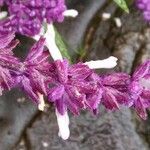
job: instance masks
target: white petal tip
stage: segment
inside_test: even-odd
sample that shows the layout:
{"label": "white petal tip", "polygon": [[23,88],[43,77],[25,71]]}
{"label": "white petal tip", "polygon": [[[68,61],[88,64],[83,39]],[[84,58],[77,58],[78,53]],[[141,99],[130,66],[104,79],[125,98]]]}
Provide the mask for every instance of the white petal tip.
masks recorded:
{"label": "white petal tip", "polygon": [[67,132],[65,131],[66,132],[62,134],[61,135],[59,131],[58,136],[62,138],[64,140],[68,140],[68,139],[70,135],[70,131],[68,130]]}
{"label": "white petal tip", "polygon": [[44,111],[45,105],[45,103],[44,98],[42,94],[38,93],[39,99],[38,109],[41,111]]}
{"label": "white petal tip", "polygon": [[39,112],[40,111],[44,111],[45,105],[41,104],[43,105],[39,104],[38,107]]}
{"label": "white petal tip", "polygon": [[69,124],[69,117],[67,111],[63,114],[65,115],[61,115],[57,110],[56,108],[56,113],[57,119],[59,130],[58,136],[60,136],[63,140],[67,140],[68,139],[70,135]]}
{"label": "white petal tip", "polygon": [[117,61],[118,59],[116,57],[112,56],[110,56],[107,61],[108,61],[108,68],[113,68],[117,65]]}
{"label": "white petal tip", "polygon": [[109,69],[110,68],[114,68],[117,64],[117,60],[119,59],[115,58],[117,57],[111,56],[109,58],[102,60],[92,61],[84,63],[89,66],[89,68],[93,69],[108,68]]}
{"label": "white petal tip", "polygon": [[119,59],[113,56],[110,56],[107,61],[109,61],[116,64],[118,60]]}
{"label": "white petal tip", "polygon": [[0,11],[0,20],[6,18],[8,13],[6,11],[2,11],[1,13]]}
{"label": "white petal tip", "polygon": [[64,11],[63,15],[66,17],[73,17],[74,18],[78,16],[78,11],[73,9],[68,10]]}

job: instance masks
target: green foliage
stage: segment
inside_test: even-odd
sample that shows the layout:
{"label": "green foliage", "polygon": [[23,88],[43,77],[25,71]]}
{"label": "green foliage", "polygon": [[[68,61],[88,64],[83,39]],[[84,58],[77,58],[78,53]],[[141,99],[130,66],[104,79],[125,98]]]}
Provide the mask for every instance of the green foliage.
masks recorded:
{"label": "green foliage", "polygon": [[56,29],[55,27],[55,32],[56,36],[55,41],[56,39],[56,44],[58,47],[63,57],[66,58],[71,62],[71,58],[68,52],[68,50],[67,46],[64,41],[62,37]]}
{"label": "green foliage", "polygon": [[128,8],[126,0],[114,0],[115,3],[126,12],[129,13],[129,8]]}

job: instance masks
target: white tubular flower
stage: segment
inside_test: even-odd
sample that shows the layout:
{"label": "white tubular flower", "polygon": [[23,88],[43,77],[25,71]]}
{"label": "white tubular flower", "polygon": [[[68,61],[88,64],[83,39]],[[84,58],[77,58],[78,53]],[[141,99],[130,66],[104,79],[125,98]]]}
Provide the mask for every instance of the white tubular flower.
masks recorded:
{"label": "white tubular flower", "polygon": [[[58,47],[57,46],[55,40],[55,32],[54,28],[52,24],[51,24],[47,26],[49,27],[48,28],[47,31],[45,35],[46,41],[46,45],[48,48],[51,55],[55,62],[56,59],[57,60],[63,60],[63,58]],[[61,115],[57,110],[57,109],[55,110],[58,124],[59,129],[59,133],[58,134],[61,138],[65,140],[69,138],[70,133],[69,126],[69,117],[67,111],[66,111],[64,115]]]}
{"label": "white tubular flower", "polygon": [[117,64],[117,60],[119,60],[115,57],[111,56],[109,58],[102,60],[93,61],[85,62],[85,64],[89,66],[89,68],[93,69],[108,68],[109,69],[110,68],[114,68]]}
{"label": "white tubular flower", "polygon": [[55,40],[55,32],[54,28],[52,24],[49,24],[47,27],[47,31],[45,35],[44,36],[46,39],[46,45],[48,48],[51,55],[54,60],[62,60],[63,58],[60,52],[60,51],[57,46]]}
{"label": "white tubular flower", "polygon": [[42,94],[38,93],[39,99],[38,109],[41,111],[44,111],[45,105],[44,96]]}
{"label": "white tubular flower", "polygon": [[0,20],[4,19],[5,18],[6,18],[8,13],[6,11],[2,11],[1,13],[0,11]]}
{"label": "white tubular flower", "polygon": [[73,17],[74,18],[78,16],[78,11],[73,9],[68,10],[64,11],[63,15],[66,17]]}
{"label": "white tubular flower", "polygon": [[[47,31],[45,35],[44,36],[46,39],[46,45],[54,61],[59,60],[63,60],[63,58],[58,47],[57,46],[55,40],[55,31],[53,25],[54,24],[48,24],[47,29]],[[58,134],[62,139],[66,140],[68,139],[70,134],[69,125],[69,117],[67,111],[66,111],[64,115],[61,115],[57,110],[57,109],[55,110],[58,124],[59,129],[59,133]],[[43,33],[43,29],[40,31],[42,32],[38,35],[34,36],[35,41],[40,39],[40,34],[42,35]],[[41,102],[43,102],[42,100],[38,107],[40,109],[38,110],[43,110],[43,103]]]}
{"label": "white tubular flower", "polygon": [[56,108],[56,113],[55,111],[56,115],[59,128],[59,133],[58,134],[62,139],[67,140],[68,139],[70,135],[69,124],[69,117],[67,111],[66,111],[64,115],[61,115],[57,110]]}

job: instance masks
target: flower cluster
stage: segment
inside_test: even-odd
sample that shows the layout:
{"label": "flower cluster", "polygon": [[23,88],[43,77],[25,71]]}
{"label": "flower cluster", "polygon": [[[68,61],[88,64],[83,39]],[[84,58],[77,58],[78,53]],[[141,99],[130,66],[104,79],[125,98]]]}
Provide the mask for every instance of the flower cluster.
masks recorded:
{"label": "flower cluster", "polygon": [[89,66],[81,62],[76,64],[70,65],[67,60],[57,60],[50,63],[48,59],[49,55],[48,55],[47,51],[44,51],[44,45],[45,39],[41,37],[39,41],[34,44],[25,60],[22,62],[17,58],[13,54],[12,50],[18,42],[17,40],[13,40],[15,34],[11,33],[0,37],[0,52],[1,86],[0,84],[1,90],[6,89],[10,89],[11,87],[18,86],[24,90],[28,94],[32,100],[38,104],[40,103],[40,94],[47,96],[49,102],[53,102],[56,107],[58,112],[63,115],[68,108],[73,114],[79,115],[80,110],[88,109],[95,113],[100,104],[105,106],[106,109],[111,110],[119,109],[119,106],[122,105],[129,107],[133,106],[141,118],[146,119],[146,108],[150,107],[150,87],[146,84],[150,77],[150,61],[147,61],[138,68],[136,70],[131,77],[125,73],[114,73],[106,75],[99,75],[94,72],[94,70],[90,69]]}
{"label": "flower cluster", "polygon": [[33,36],[39,34],[41,27],[44,22],[51,23],[56,21],[57,22],[62,22],[64,18],[63,12],[67,9],[66,8],[64,0],[22,0],[4,0],[6,1],[0,0],[0,4],[3,5],[4,3],[8,6],[8,10],[9,16],[0,21],[0,32],[7,32],[14,31],[24,35]]}
{"label": "flower cluster", "polygon": [[[73,114],[78,115],[81,110],[87,109],[96,114],[98,109],[99,105],[103,105],[107,110],[114,110],[119,109],[121,105],[129,107],[133,107],[141,118],[146,119],[147,116],[146,109],[150,107],[150,84],[148,83],[150,76],[150,59],[137,68],[133,75],[131,76],[125,73],[114,73],[106,75],[99,75],[95,73],[93,69],[90,69],[93,62],[82,63],[82,62],[76,64],[70,65],[66,59],[62,60],[57,60],[51,63],[48,58],[49,56],[48,51],[44,50],[45,39],[42,36],[33,46],[29,51],[28,55],[23,62],[21,61],[13,55],[12,49],[18,44],[18,40],[14,40],[14,33],[10,33],[0,36],[0,71],[1,69],[0,78],[0,89],[1,95],[3,90],[9,90],[14,87],[20,87],[39,107],[39,109],[43,110],[44,101],[43,96],[46,96],[48,101],[54,103],[56,110],[56,114],[58,117],[58,121],[61,132],[65,131],[61,124],[64,119],[60,117],[65,116],[65,121],[68,122],[66,116],[67,110],[70,110]],[[106,62],[111,59],[107,59],[102,62]],[[69,132],[68,134],[64,139],[68,138]],[[65,133],[60,133],[65,135],[66,131]],[[59,119],[61,118],[61,122]]]}
{"label": "flower cluster", "polygon": [[[137,68],[131,76],[125,73],[115,73],[103,75],[100,75],[94,72],[94,69],[105,68],[112,68],[117,65],[115,57],[110,57],[104,60],[100,60],[87,62],[80,62],[76,64],[69,64],[68,60],[64,59],[63,58],[55,41],[55,32],[52,23],[56,21],[59,22],[63,21],[65,15],[74,17],[78,15],[78,12],[74,10],[66,10],[66,8],[64,0],[0,0],[0,6],[6,5],[8,9],[8,17],[6,12],[1,12],[0,15],[0,86],[0,95],[5,90],[9,90],[15,87],[19,87],[29,96],[32,101],[38,105],[39,110],[44,110],[45,103],[44,98],[46,96],[47,101],[54,104],[59,128],[59,134],[63,139],[67,139],[70,133],[69,128],[69,118],[67,113],[69,109],[74,115],[79,115],[81,110],[89,109],[92,113],[97,114],[99,106],[103,105],[108,110],[113,110],[120,109],[121,105],[134,108],[139,116],[145,120],[147,117],[146,109],[150,108],[150,59]],[[25,35],[38,39],[36,43],[31,48],[27,56],[23,62],[19,58],[15,57],[12,50],[15,48],[19,41],[14,39],[15,33],[19,33]],[[150,4],[148,0],[137,0],[137,4],[140,9],[144,11],[144,16],[146,20],[150,20],[149,6]],[[42,25],[47,22],[47,30],[43,37],[40,32],[43,28]],[[54,62],[50,62],[49,57],[49,52],[54,60]],[[49,51],[44,49],[45,44]]]}
{"label": "flower cluster", "polygon": [[143,11],[143,15],[145,20],[148,21],[150,21],[150,7],[149,9],[150,5],[150,1],[148,0],[136,0],[136,4],[138,8],[142,11]]}

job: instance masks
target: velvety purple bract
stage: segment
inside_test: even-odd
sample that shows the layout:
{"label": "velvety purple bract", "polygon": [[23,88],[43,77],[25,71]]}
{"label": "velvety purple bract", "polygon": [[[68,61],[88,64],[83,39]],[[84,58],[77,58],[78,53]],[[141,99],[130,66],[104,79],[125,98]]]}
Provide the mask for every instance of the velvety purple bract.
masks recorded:
{"label": "velvety purple bract", "polygon": [[69,110],[74,114],[78,115],[81,110],[88,109],[95,114],[97,111],[99,106],[102,105],[108,110],[114,110],[119,109],[121,105],[128,107],[133,107],[141,118],[146,119],[147,116],[146,109],[150,108],[150,60],[146,61],[136,69],[132,76],[125,73],[115,73],[103,75],[99,75],[83,63],[79,63],[71,65],[69,63],[66,59],[64,60],[58,60],[51,63],[48,59],[49,55],[48,51],[44,50],[45,40],[43,37],[31,47],[27,56],[24,61],[21,61],[13,55],[13,48],[15,48],[18,43],[18,40],[14,40],[15,34],[11,32],[7,34],[0,34],[0,94],[2,94],[3,90],[9,90],[14,87],[20,87],[35,103],[40,104],[40,95],[47,96],[49,102],[53,102],[59,113],[62,115],[68,110]]}
{"label": "velvety purple bract", "polygon": [[15,65],[18,61],[16,60],[18,59],[13,56],[12,50],[18,43],[18,41],[17,40],[13,40],[14,38],[14,33],[8,33],[10,34],[5,35],[7,34],[0,34],[0,95],[2,95],[3,90],[8,89],[6,90],[10,90],[13,85],[14,81],[11,75],[10,70],[11,69],[14,67],[14,63]]}
{"label": "velvety purple bract", "polygon": [[[57,109],[60,113],[60,114],[64,114],[67,108],[72,112],[75,114],[79,114],[79,111],[88,107],[87,104],[89,104],[86,98],[86,95],[95,92],[96,89],[97,91],[97,85],[91,82],[92,81],[85,80],[94,72],[85,65],[82,63],[81,63],[74,65],[69,65],[68,61],[66,60],[62,61],[58,60],[53,64],[53,67],[51,67],[50,72],[52,72],[51,77],[56,80],[54,80],[50,83],[54,86],[49,90],[49,95],[48,97],[49,101],[54,102]],[[93,107],[90,108],[93,109]]]}
{"label": "velvety purple bract", "polygon": [[147,117],[146,109],[150,107],[150,88],[146,86],[144,81],[149,82],[150,78],[150,61],[146,61],[146,62],[139,66],[135,71],[132,76],[131,81],[129,87],[129,91],[131,92],[129,92],[131,99],[133,102],[133,106],[138,114],[141,118],[146,119]]}
{"label": "velvety purple bract", "polygon": [[47,57],[48,59],[48,55],[45,55],[44,52],[44,45],[45,39],[43,38],[41,38],[38,42],[34,44],[32,48],[30,49],[29,53],[24,62],[19,62],[19,68],[13,75],[16,81],[16,86],[18,86],[22,88],[30,97],[33,100],[37,103],[39,103],[39,98],[38,94],[41,93],[39,94],[47,95],[45,84],[46,78],[47,76],[43,73],[47,71],[46,70],[48,64]]}
{"label": "velvety purple bract", "polygon": [[63,13],[66,9],[65,3],[64,0],[23,0],[25,1],[19,0],[6,0],[5,3],[7,4],[9,13],[9,17],[1,21],[0,22],[0,32],[3,32],[14,31],[24,35],[33,36],[39,34],[41,27],[44,22],[50,23],[55,22],[59,22],[63,21],[64,18]]}
{"label": "velvety purple bract", "polygon": [[119,105],[123,105],[128,106],[130,105],[129,95],[127,93],[127,88],[129,83],[130,77],[130,76],[124,73],[114,73],[110,75],[100,76],[99,75],[96,79],[99,85],[99,90],[101,90],[102,91],[101,102],[106,108],[107,109],[112,110],[119,109]]}

